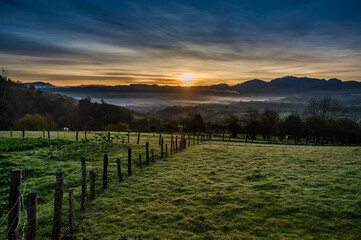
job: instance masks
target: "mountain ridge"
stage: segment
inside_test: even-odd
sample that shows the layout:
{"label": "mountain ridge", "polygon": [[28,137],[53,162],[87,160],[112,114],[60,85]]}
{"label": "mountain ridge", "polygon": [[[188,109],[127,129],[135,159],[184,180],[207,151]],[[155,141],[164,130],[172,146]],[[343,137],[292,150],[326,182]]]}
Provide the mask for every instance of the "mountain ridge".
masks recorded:
{"label": "mountain ridge", "polygon": [[[318,78],[301,77],[289,76],[284,77],[276,78],[269,81],[258,79],[247,80],[247,81],[233,85],[230,85],[226,83],[223,83],[206,86],[192,86],[195,87],[226,88],[249,87],[281,86],[317,86],[324,85],[349,83],[360,84],[361,87],[361,82],[353,80],[345,81],[335,78],[327,79],[329,80]],[[44,82],[38,81],[36,82],[25,83],[26,86],[33,86],[36,88],[65,88],[88,87],[182,87],[180,86],[171,86],[167,85],[163,86],[160,86],[156,84],[140,84],[118,85],[105,85],[101,84],[97,85],[94,84],[74,86],[57,86]]]}

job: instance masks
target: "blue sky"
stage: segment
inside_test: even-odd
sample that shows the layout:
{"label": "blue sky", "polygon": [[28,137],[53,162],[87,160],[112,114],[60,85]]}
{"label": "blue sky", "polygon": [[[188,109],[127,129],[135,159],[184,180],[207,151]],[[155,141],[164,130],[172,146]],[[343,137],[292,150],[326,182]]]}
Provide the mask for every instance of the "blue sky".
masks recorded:
{"label": "blue sky", "polygon": [[0,65],[6,66],[12,78],[26,82],[35,81],[45,81],[58,85],[109,84],[113,85],[135,83],[182,85],[185,78],[190,85],[207,85],[217,83],[235,84],[249,79],[258,78],[266,80],[287,75],[327,78],[337,77],[346,80],[361,80],[361,1],[354,0],[304,1],[297,0],[275,1],[256,0],[252,1],[200,0],[174,1],[170,0],[96,1],[65,0],[61,1],[33,1],[1,0],[2,10],[0,16]]}

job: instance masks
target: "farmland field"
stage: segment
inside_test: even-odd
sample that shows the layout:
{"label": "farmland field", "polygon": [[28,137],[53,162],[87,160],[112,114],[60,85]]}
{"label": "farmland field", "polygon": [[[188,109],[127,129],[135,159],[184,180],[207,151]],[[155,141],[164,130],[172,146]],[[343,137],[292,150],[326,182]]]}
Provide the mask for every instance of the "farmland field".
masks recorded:
{"label": "farmland field", "polygon": [[[50,236],[53,202],[55,171],[60,168],[65,171],[65,189],[75,186],[75,195],[79,196],[80,188],[80,156],[85,156],[88,161],[88,170],[95,170],[98,174],[96,199],[90,202],[85,212],[77,212],[77,217],[75,239],[119,239],[123,238],[163,239],[361,239],[361,147],[300,146],[211,141],[191,147],[166,159],[159,160],[158,137],[151,134],[141,137],[140,144],[136,145],[136,136],[132,133],[130,142],[133,152],[133,158],[137,159],[138,153],[144,154],[144,142],[148,140],[156,151],[157,162],[140,170],[135,162],[133,175],[119,182],[116,173],[115,157],[121,157],[124,170],[128,144],[117,142],[96,146],[73,142],[67,143],[62,146],[41,147],[29,150],[1,153],[0,161],[1,165],[1,220],[5,217],[8,194],[7,180],[11,169],[22,168],[25,179],[22,188],[23,192],[33,189],[39,190],[39,239],[45,239]],[[101,192],[102,158],[104,153],[109,153],[109,188]],[[63,236],[67,237],[67,204],[64,205],[64,225]],[[5,226],[1,225],[0,239],[5,233]],[[79,197],[75,207],[79,210]],[[67,190],[63,197],[66,203]],[[169,134],[164,141],[169,142]]]}

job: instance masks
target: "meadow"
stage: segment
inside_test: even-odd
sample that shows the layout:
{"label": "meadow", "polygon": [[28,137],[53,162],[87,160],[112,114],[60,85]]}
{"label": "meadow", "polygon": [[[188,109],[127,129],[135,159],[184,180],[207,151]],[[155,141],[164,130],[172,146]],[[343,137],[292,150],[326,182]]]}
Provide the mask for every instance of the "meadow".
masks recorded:
{"label": "meadow", "polygon": [[[361,239],[361,148],[356,146],[347,147],[317,146],[297,146],[278,144],[268,144],[214,141],[201,143],[162,160],[159,159],[158,135],[144,134],[140,139],[140,145],[136,144],[136,133],[131,133],[129,144],[121,139],[114,139],[112,143],[76,141],[72,132],[61,132],[71,141],[27,150],[2,152],[0,159],[1,168],[0,177],[1,184],[0,191],[0,238],[5,237],[6,223],[1,223],[7,214],[8,186],[7,182],[11,168],[22,168],[24,179],[22,189],[25,198],[29,189],[38,189],[39,213],[38,239],[46,239],[50,237],[53,212],[55,173],[56,169],[63,169],[65,173],[65,188],[64,199],[67,198],[67,188],[75,187],[76,207],[79,210],[81,176],[80,156],[86,156],[88,170],[95,170],[98,174],[96,199],[88,203],[86,211],[76,211],[76,228],[75,239],[323,239]],[[125,176],[123,181],[118,180],[115,158],[120,157],[125,170],[128,146],[132,147],[134,163],[134,174],[130,177]],[[155,150],[156,162],[141,169],[137,166],[139,153],[144,154],[146,141],[150,142],[150,148]],[[101,191],[102,164],[104,152],[109,154],[109,188]],[[67,205],[65,200],[62,233],[64,239],[70,238],[67,225]],[[34,137],[42,137],[42,132],[32,132]],[[164,133],[165,143],[169,143],[170,137]],[[97,133],[88,133],[88,138],[94,137]],[[122,137],[127,137],[127,133],[120,133]],[[3,132],[3,137],[10,132]],[[20,226],[24,224],[23,216]]]}

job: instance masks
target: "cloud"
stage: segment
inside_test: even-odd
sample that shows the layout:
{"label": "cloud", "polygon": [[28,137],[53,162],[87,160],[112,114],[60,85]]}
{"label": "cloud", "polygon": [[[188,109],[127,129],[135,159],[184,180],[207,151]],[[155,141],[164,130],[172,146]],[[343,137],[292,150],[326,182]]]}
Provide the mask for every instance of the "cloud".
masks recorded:
{"label": "cloud", "polygon": [[[78,79],[76,73],[85,78],[100,81],[110,81],[108,73],[113,72],[119,81],[139,81],[139,78],[122,79],[120,75],[129,72],[137,72],[144,81],[161,81],[161,77],[171,80],[173,75],[194,70],[204,73],[204,80],[209,77],[215,81],[226,81],[265,76],[268,80],[275,71],[282,76],[290,71],[325,72],[316,68],[326,66],[329,62],[340,71],[334,75],[346,78],[355,77],[361,71],[356,66],[361,60],[360,54],[361,28],[361,3],[355,0],[335,1],[314,0],[300,1],[287,0],[265,1],[177,0],[173,1],[159,0],[120,1],[70,0],[59,1],[23,0],[5,0],[2,5],[3,12],[0,16],[0,64],[6,64],[16,76],[21,76],[25,81],[31,77],[21,73],[21,65],[31,66],[39,77],[61,81],[57,76],[62,74],[67,81],[74,73],[74,82]],[[334,60],[341,54],[345,63]],[[125,70],[117,75],[119,67]],[[54,74],[57,69],[62,73]],[[298,75],[305,72],[293,72]],[[100,75],[102,78],[91,77]],[[225,75],[230,76],[222,79]]]}

